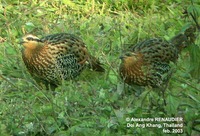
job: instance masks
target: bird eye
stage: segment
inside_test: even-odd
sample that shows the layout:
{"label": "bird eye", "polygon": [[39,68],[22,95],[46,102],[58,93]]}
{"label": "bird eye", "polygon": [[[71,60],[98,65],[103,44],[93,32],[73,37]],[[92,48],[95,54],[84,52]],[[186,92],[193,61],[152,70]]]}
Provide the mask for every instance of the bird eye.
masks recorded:
{"label": "bird eye", "polygon": [[129,57],[133,55],[132,54],[128,52],[129,53],[124,54]]}
{"label": "bird eye", "polygon": [[29,41],[33,41],[34,39],[31,37],[27,37],[28,42]]}

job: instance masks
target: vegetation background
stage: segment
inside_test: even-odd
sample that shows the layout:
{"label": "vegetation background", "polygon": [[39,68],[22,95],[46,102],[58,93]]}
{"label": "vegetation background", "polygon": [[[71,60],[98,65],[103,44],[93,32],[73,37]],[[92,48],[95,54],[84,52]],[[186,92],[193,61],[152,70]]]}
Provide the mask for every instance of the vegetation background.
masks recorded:
{"label": "vegetation background", "polygon": [[[147,128],[127,127],[127,123],[135,123],[133,122],[127,122],[125,118],[183,117],[184,119],[183,135],[198,135],[200,131],[200,51],[200,39],[198,36],[194,45],[190,46],[181,53],[176,66],[176,71],[173,75],[165,94],[167,104],[165,107],[159,92],[150,88],[146,88],[140,95],[131,87],[123,84],[118,74],[118,68],[120,63],[119,56],[126,48],[126,44],[131,43],[136,43],[144,39],[152,37],[161,37],[168,40],[193,22],[191,18],[182,13],[185,11],[191,13],[194,8],[199,16],[200,14],[200,2],[197,0],[193,0],[194,4],[189,0],[82,0],[32,0],[28,1],[24,0],[2,0],[0,3],[0,136],[53,135],[58,136],[73,135],[77,136],[100,135],[128,135],[168,135],[163,133],[163,128]],[[74,34],[81,37],[87,45],[90,52],[101,60],[106,70],[104,74],[95,72],[88,69],[84,71],[80,77],[72,81],[66,81],[53,91],[47,89],[43,86],[37,84],[27,71],[21,57],[21,52],[22,46],[18,44],[21,37],[28,33],[31,33],[39,37],[54,33],[59,33],[65,32]]]}

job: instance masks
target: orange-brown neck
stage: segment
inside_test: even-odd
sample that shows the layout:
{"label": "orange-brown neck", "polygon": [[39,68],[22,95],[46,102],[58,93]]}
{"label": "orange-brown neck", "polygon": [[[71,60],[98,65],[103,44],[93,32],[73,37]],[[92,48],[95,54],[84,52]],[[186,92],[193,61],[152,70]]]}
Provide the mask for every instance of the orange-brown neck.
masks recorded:
{"label": "orange-brown neck", "polygon": [[144,72],[143,74],[142,64],[143,66],[143,60],[142,55],[138,54],[135,55],[137,56],[132,56],[123,58],[122,62],[120,66],[120,74],[122,78],[125,82],[129,84],[134,84],[132,83],[136,82],[137,78],[143,76]]}
{"label": "orange-brown neck", "polygon": [[29,60],[33,57],[32,56],[37,54],[42,50],[44,46],[43,47],[42,43],[28,42],[30,43],[23,43],[23,45],[25,48],[23,52],[25,58]]}

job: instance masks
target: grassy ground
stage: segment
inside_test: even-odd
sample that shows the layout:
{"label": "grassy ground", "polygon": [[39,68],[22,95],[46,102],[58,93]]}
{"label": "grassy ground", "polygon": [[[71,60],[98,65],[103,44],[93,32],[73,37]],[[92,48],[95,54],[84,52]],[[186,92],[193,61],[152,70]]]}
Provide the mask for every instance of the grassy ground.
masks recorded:
{"label": "grassy ground", "polygon": [[[118,69],[120,62],[119,57],[122,51],[126,49],[126,44],[131,43],[136,43],[144,39],[152,37],[162,37],[168,40],[169,39],[192,22],[192,18],[184,17],[183,12],[185,8],[190,12],[192,8],[191,1],[171,0],[166,1],[160,0],[156,1],[152,0],[120,0],[116,1],[110,0],[103,0],[97,1],[93,0],[69,1],[65,0],[59,1],[41,1],[33,0],[29,2],[25,1],[5,1],[3,0],[0,5],[0,93],[0,135],[4,136],[13,135],[19,136],[32,135],[53,135],[57,136],[66,135],[106,135],[165,135],[163,130],[168,128],[147,127],[143,128],[139,127],[127,127],[127,123],[139,123],[144,124],[148,122],[135,122],[127,121],[127,118],[184,117],[184,125],[180,128],[172,127],[179,131],[184,130],[184,135],[197,135],[199,130],[200,112],[200,62],[199,45],[200,41],[197,37],[196,44],[189,47],[182,52],[178,61],[176,71],[170,81],[169,86],[165,94],[167,105],[163,106],[163,100],[158,92],[148,88],[140,95],[133,91],[133,88],[123,84],[118,74]],[[99,58],[107,71],[103,74],[89,70],[85,70],[80,77],[72,81],[66,81],[53,91],[44,88],[37,84],[27,71],[21,57],[21,45],[18,44],[20,38],[25,34],[30,33],[41,36],[59,32],[68,32],[80,36],[86,44],[91,54]],[[162,122],[149,122],[152,123],[164,123]],[[194,1],[197,6],[200,3]],[[176,131],[174,135],[178,135]]]}

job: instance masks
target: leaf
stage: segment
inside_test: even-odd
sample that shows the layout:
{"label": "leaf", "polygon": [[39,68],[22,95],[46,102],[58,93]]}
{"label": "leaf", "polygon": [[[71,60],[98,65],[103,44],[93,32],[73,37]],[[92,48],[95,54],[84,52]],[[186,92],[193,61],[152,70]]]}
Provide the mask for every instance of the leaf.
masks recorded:
{"label": "leaf", "polygon": [[177,113],[177,109],[180,103],[180,99],[177,98],[173,96],[169,95],[168,95],[166,99],[167,103],[166,107],[167,113],[172,115],[173,114]]}
{"label": "leaf", "polygon": [[200,5],[196,4],[192,4],[194,5],[189,5],[187,9],[188,13],[192,13],[193,15],[194,12],[197,13],[197,16],[200,16]]}

